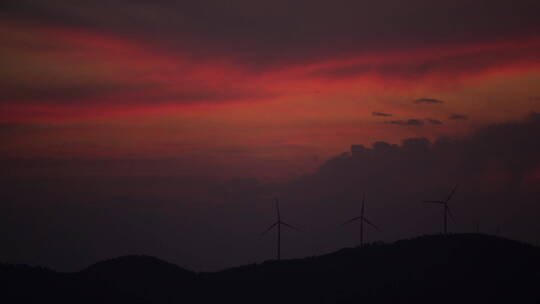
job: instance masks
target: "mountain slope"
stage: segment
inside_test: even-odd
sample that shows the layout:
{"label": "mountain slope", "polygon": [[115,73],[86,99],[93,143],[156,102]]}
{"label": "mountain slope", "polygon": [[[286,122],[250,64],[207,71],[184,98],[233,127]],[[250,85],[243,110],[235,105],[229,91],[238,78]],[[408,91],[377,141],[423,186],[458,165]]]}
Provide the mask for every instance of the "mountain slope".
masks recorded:
{"label": "mountain slope", "polygon": [[[349,303],[365,300],[369,302],[388,303],[398,301],[411,301],[423,303],[484,302],[488,301],[498,303],[508,302],[537,303],[540,299],[537,289],[540,284],[540,248],[500,238],[475,234],[461,234],[446,236],[429,236],[408,240],[399,241],[393,244],[372,246],[361,248],[344,249],[328,255],[297,260],[289,260],[278,263],[272,262],[232,269],[208,276],[220,282],[215,288],[220,288],[238,301],[248,302],[256,299],[259,294],[267,295],[261,302],[271,302],[290,303],[322,301]],[[250,290],[246,292],[239,289]]]}
{"label": "mountain slope", "polygon": [[0,302],[5,303],[51,303],[60,304],[77,303],[86,304],[101,303],[134,304],[138,303],[141,304],[148,303],[128,293],[124,293],[119,290],[99,281],[88,281],[78,278],[71,274],[58,273],[51,270],[39,267],[32,267],[24,265],[8,265],[0,264]]}
{"label": "mountain slope", "polygon": [[[181,301],[187,297],[186,293],[190,293],[196,277],[196,273],[191,271],[186,270],[175,265],[150,256],[145,256],[129,255],[97,263],[89,267],[77,274],[77,277],[87,280],[100,282],[104,282],[109,286],[142,299],[153,302],[163,302],[165,303]],[[181,286],[187,287],[184,292]]]}
{"label": "mountain slope", "polygon": [[[427,303],[479,303],[540,303],[540,248],[518,242],[491,236],[475,234],[457,234],[446,236],[425,236],[388,244],[369,245],[363,248],[349,248],[325,255],[300,259],[280,261],[268,261],[261,264],[247,265],[213,273],[195,273],[151,257],[139,256],[127,256],[95,264],[81,272],[73,274],[60,274],[49,271],[46,275],[56,280],[58,286],[73,286],[84,291],[95,288],[99,294],[108,289],[112,295],[129,297],[150,303],[356,303],[387,303],[404,302]],[[5,272],[3,265],[0,269],[0,278],[26,277],[25,282],[41,282],[37,277],[44,275],[33,273]],[[39,285],[25,284],[27,290],[39,290]]]}

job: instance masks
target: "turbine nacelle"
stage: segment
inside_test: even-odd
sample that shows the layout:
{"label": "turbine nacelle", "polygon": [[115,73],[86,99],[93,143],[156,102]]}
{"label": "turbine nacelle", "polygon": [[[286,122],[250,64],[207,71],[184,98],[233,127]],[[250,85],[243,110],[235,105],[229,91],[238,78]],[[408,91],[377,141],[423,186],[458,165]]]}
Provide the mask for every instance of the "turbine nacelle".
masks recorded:
{"label": "turbine nacelle", "polygon": [[439,204],[444,206],[444,234],[447,234],[447,218],[450,217],[450,218],[454,223],[456,222],[451,210],[448,205],[448,204],[450,200],[453,196],[458,186],[456,185],[452,190],[448,196],[446,200],[442,201],[437,200],[425,201],[422,202],[426,203]]}
{"label": "turbine nacelle", "polygon": [[361,215],[353,218],[340,225],[342,226],[356,221],[360,221],[360,225],[361,229],[360,234],[361,239],[360,240],[360,244],[361,248],[363,246],[364,232],[363,226],[364,224],[365,223],[374,228],[378,231],[380,231],[380,229],[374,224],[370,221],[364,216],[365,210],[365,194],[364,192],[362,200]]}
{"label": "turbine nacelle", "polygon": [[301,230],[281,220],[281,218],[279,206],[279,201],[276,197],[276,203],[277,221],[268,227],[265,231],[260,234],[260,237],[262,237],[271,230],[275,227],[277,227],[278,232],[277,249],[277,259],[280,260],[281,258],[281,226],[284,226],[293,230],[300,231],[302,231]]}

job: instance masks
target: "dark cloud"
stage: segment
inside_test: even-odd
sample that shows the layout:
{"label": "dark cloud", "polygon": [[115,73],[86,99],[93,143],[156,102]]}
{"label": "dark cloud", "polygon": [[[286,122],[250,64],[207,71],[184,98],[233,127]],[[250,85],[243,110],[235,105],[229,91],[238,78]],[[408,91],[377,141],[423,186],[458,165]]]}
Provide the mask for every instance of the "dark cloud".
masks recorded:
{"label": "dark cloud", "polygon": [[466,115],[460,114],[456,114],[454,113],[449,116],[450,119],[455,120],[467,120],[469,117]]}
{"label": "dark cloud", "polygon": [[[241,63],[247,72],[257,73],[264,69],[278,68],[283,65],[329,60],[344,56],[367,59],[361,63],[343,65],[336,63],[308,73],[313,77],[342,78],[369,76],[382,76],[386,78],[413,79],[431,76],[457,77],[480,72],[493,67],[535,61],[539,59],[538,44],[528,45],[540,28],[540,21],[532,11],[540,6],[536,1],[523,0],[512,4],[499,0],[492,1],[489,6],[464,0],[452,3],[417,0],[409,1],[406,6],[399,0],[383,0],[376,3],[348,0],[336,4],[321,0],[309,1],[229,1],[226,5],[221,1],[132,1],[122,0],[94,5],[86,1],[7,0],[3,2],[0,14],[15,34],[1,41],[11,53],[24,52],[26,57],[35,51],[36,59],[45,54],[72,52],[84,60],[89,49],[68,42],[79,29],[91,37],[97,37],[143,48],[157,57],[181,54],[194,62],[204,62],[207,58]],[[7,75],[5,79],[1,79],[0,103],[35,103],[44,102],[65,105],[78,105],[82,100],[110,104],[120,102],[176,102],[180,103],[215,102],[261,98],[272,98],[274,94],[231,88],[221,90],[198,83],[172,88],[152,83],[107,84],[102,82],[75,85],[29,88],[11,87],[11,75]],[[60,38],[50,40],[45,37],[36,37],[42,32],[31,33],[33,29],[49,29],[50,25],[56,29],[67,29]],[[416,48],[425,50],[429,56],[399,57],[405,54],[415,54]],[[78,66],[76,62],[65,64],[59,71],[70,71]],[[502,44],[497,42],[520,38],[528,43]],[[434,98],[421,98],[418,103],[436,103]],[[374,54],[380,54],[381,58],[370,61]],[[24,69],[39,69],[31,64]],[[126,93],[128,98],[116,98]],[[458,51],[440,52],[441,49]],[[25,37],[19,37],[19,29]]]}
{"label": "dark cloud", "polygon": [[[128,253],[152,254],[191,269],[208,270],[272,258],[275,243],[270,240],[253,241],[257,232],[264,230],[274,217],[273,195],[279,195],[283,214],[291,224],[307,229],[310,233],[281,235],[287,257],[301,257],[332,251],[359,243],[357,226],[332,229],[361,210],[362,193],[366,193],[366,214],[382,231],[367,230],[367,241],[389,241],[429,233],[440,233],[442,225],[442,213],[438,206],[426,205],[421,201],[444,199],[455,184],[460,184],[450,204],[457,223],[451,222],[448,229],[453,232],[475,232],[477,223],[483,233],[495,233],[495,226],[504,225],[504,236],[531,242],[537,241],[539,202],[540,142],[540,114],[533,112],[526,121],[496,124],[483,128],[464,138],[439,138],[433,141],[423,138],[409,138],[398,144],[379,141],[371,147],[353,145],[351,151],[327,160],[316,172],[281,183],[264,184],[252,179],[228,182],[191,176],[181,177],[190,160],[93,160],[55,159],[28,161],[1,160],[0,180],[4,187],[0,209],[0,238],[13,245],[0,252],[1,261],[44,264],[62,270],[76,270],[98,260]],[[40,170],[44,174],[29,178],[19,175],[25,170]],[[22,126],[3,125],[5,131]],[[112,177],[107,171],[115,172]]]}
{"label": "dark cloud", "polygon": [[41,124],[37,123],[33,123],[13,122],[0,122],[0,133],[5,134],[12,133],[16,135],[17,136],[21,135],[24,136],[24,132],[42,130],[47,129],[47,127]]}
{"label": "dark cloud", "polygon": [[434,125],[439,125],[443,124],[442,121],[434,119],[427,119],[425,120]]}
{"label": "dark cloud", "polygon": [[[534,215],[540,213],[540,194],[538,190],[540,166],[540,143],[537,139],[540,129],[540,114],[532,113],[526,121],[498,124],[486,127],[465,138],[453,138],[441,137],[432,142],[425,138],[413,138],[404,140],[400,145],[378,142],[371,147],[352,145],[350,155],[343,154],[329,160],[314,174],[288,185],[287,195],[303,202],[302,207],[309,208],[319,218],[314,221],[332,218],[337,222],[348,212],[359,211],[359,199],[366,193],[368,209],[373,221],[377,221],[380,226],[393,230],[390,234],[403,237],[407,235],[439,232],[442,227],[440,210],[421,203],[425,199],[444,199],[455,184],[460,184],[451,204],[457,221],[451,225],[452,231],[467,232],[474,231],[477,223],[484,233],[494,233],[497,225],[504,224],[509,230],[505,236],[531,241],[538,241],[535,233],[540,227]],[[372,238],[385,238],[389,235],[372,231]],[[396,224],[404,230],[395,231]],[[308,193],[306,189],[316,189]],[[323,225],[318,228],[324,230]]]}
{"label": "dark cloud", "polygon": [[[15,139],[21,140],[33,135],[44,134],[43,132],[51,131],[51,127],[40,124],[30,123],[0,122],[0,139],[4,144],[0,148],[0,158],[8,151],[10,146],[8,143],[11,143]],[[9,151],[13,154],[17,152],[14,151]]]}
{"label": "dark cloud", "polygon": [[60,86],[38,87],[18,87],[14,86],[7,88],[0,89],[0,104],[6,103],[11,104],[16,103],[20,104],[25,103],[31,103],[43,101],[48,101],[57,104],[73,104],[73,102],[93,100],[95,101],[122,93],[141,93],[148,86],[136,85],[90,84],[85,85]]}
{"label": "dark cloud", "polygon": [[229,1],[225,4],[217,0],[203,1],[132,1],[122,0],[94,5],[85,1],[9,0],[3,2],[2,14],[7,17],[41,25],[50,24],[84,28],[153,42],[153,46],[180,49],[191,49],[201,57],[216,52],[238,57],[247,62],[259,64],[299,61],[350,53],[407,47],[499,40],[505,41],[509,37],[525,37],[535,35],[540,27],[536,12],[540,11],[540,4],[533,0],[515,1],[511,4],[502,0],[494,0],[487,5],[482,1],[445,1],[411,0],[405,5],[400,0],[386,0],[374,2],[346,0],[335,3],[325,0],[291,2],[286,0],[253,2],[244,0]]}
{"label": "dark cloud", "polygon": [[383,71],[383,70],[392,68],[393,67],[382,65],[361,64],[357,65],[353,65],[342,67],[333,67],[316,70],[311,73],[311,76],[318,77],[326,78],[335,79],[349,78],[363,76],[372,73]]}
{"label": "dark cloud", "polygon": [[485,48],[487,49],[478,48],[472,49],[466,52],[458,52],[431,57],[411,59],[387,62],[369,62],[358,64],[322,68],[312,72],[310,76],[331,79],[342,79],[362,77],[373,75],[399,79],[418,78],[433,76],[457,77],[466,76],[484,71],[494,66],[505,66],[539,60],[538,53],[530,50],[537,48],[536,46],[527,47],[527,46],[514,48],[502,49]]}
{"label": "dark cloud", "polygon": [[432,98],[420,98],[413,101],[416,103],[436,104],[443,103],[443,101],[438,99]]}
{"label": "dark cloud", "polygon": [[209,102],[216,103],[230,101],[235,101],[256,98],[274,98],[277,94],[252,90],[229,88],[210,87],[198,84],[182,85],[171,87],[154,84],[135,84],[117,85],[88,84],[72,86],[30,87],[11,87],[0,90],[0,104],[47,104],[67,106],[75,106],[125,104],[132,105],[150,103],[154,104],[165,103],[171,103],[186,104],[200,102]]}
{"label": "dark cloud", "polygon": [[380,112],[372,112],[373,117],[374,116],[387,117],[391,117],[392,115],[392,114]]}
{"label": "dark cloud", "polygon": [[390,124],[406,126],[423,126],[424,124],[424,122],[422,120],[418,119],[410,119],[406,120],[398,120],[386,121],[383,123]]}

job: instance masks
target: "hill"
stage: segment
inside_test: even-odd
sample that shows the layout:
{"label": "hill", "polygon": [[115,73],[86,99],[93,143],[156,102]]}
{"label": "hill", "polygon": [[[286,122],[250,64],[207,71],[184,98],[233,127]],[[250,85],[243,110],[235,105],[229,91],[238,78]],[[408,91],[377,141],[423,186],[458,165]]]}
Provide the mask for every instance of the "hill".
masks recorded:
{"label": "hill", "polygon": [[141,256],[129,255],[97,263],[76,274],[78,278],[96,282],[103,282],[112,287],[123,292],[154,303],[177,303],[186,299],[186,293],[191,293],[191,288],[181,288],[182,286],[187,287],[194,284],[197,276],[195,272],[189,271],[172,264],[150,256]]}
{"label": "hill", "polygon": [[121,304],[126,303],[145,303],[141,299],[112,287],[103,282],[82,280],[71,274],[60,273],[41,267],[32,267],[24,265],[10,265],[0,264],[0,298],[2,303],[56,303],[54,304],[73,303],[89,304],[98,303],[116,303]]}
{"label": "hill", "polygon": [[[428,303],[482,302],[501,303],[540,303],[540,248],[506,239],[481,234],[457,234],[446,236],[425,236],[396,242],[392,244],[374,244],[361,248],[347,248],[326,255],[283,261],[268,261],[263,263],[243,266],[212,273],[195,273],[155,258],[143,256],[127,256],[95,264],[78,273],[62,274],[43,269],[4,265],[0,267],[0,280],[10,283],[13,289],[42,293],[39,303],[58,298],[56,293],[69,290],[71,299],[78,296],[85,301],[75,301],[81,303],[219,303],[385,303],[405,302]],[[108,301],[98,301],[95,296],[87,299],[88,294],[104,296]],[[36,298],[27,297],[21,303],[37,303]],[[44,293],[44,284],[55,287]]]}

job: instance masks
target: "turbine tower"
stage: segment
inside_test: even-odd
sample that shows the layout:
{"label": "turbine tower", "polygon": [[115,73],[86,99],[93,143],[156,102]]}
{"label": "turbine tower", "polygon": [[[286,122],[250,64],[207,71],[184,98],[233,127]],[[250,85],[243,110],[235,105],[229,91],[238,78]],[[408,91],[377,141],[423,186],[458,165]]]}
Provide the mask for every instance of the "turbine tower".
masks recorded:
{"label": "turbine tower", "polygon": [[361,211],[361,215],[353,218],[349,220],[342,224],[342,226],[358,220],[360,220],[360,247],[363,247],[364,241],[364,223],[366,223],[374,228],[378,231],[380,231],[380,230],[377,226],[372,223],[364,216],[365,212],[365,192],[363,195]]}
{"label": "turbine tower", "polygon": [[423,201],[426,203],[442,204],[443,205],[443,209],[444,215],[443,213],[444,223],[444,234],[446,235],[448,232],[448,217],[450,217],[455,223],[455,220],[448,205],[448,203],[454,194],[458,186],[456,185],[448,196],[446,200],[442,201]]}
{"label": "turbine tower", "polygon": [[282,225],[291,229],[299,231],[301,231],[297,228],[296,228],[289,224],[281,220],[279,205],[279,201],[276,197],[276,200],[277,221],[275,222],[261,234],[261,238],[263,236],[273,228],[277,225],[277,260],[279,261],[281,258],[281,227]]}

